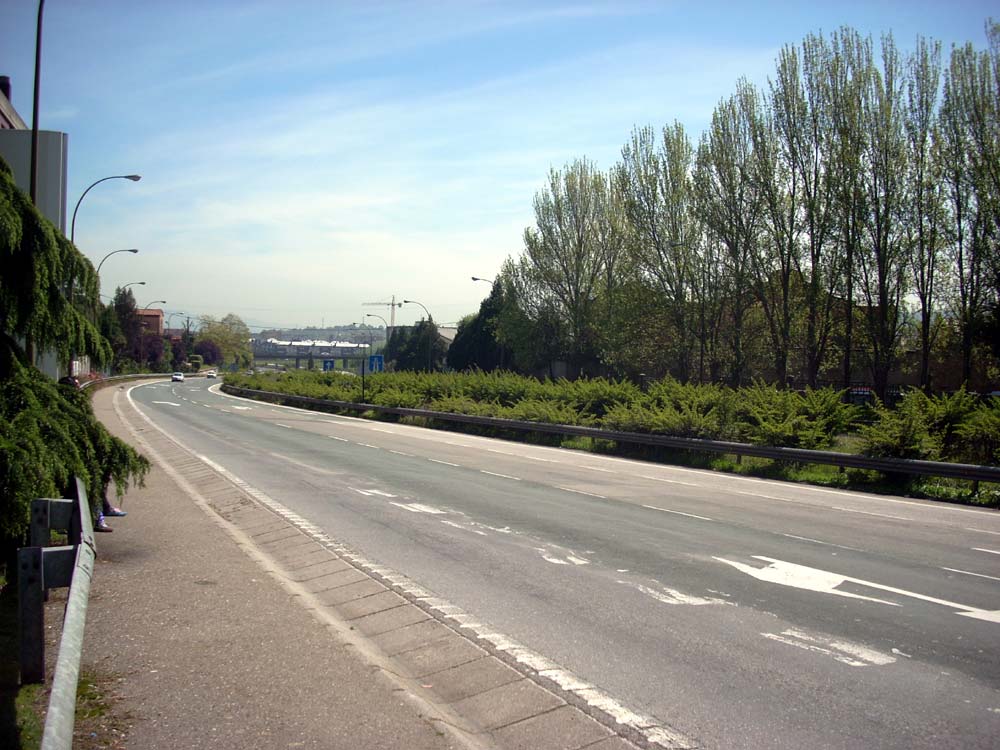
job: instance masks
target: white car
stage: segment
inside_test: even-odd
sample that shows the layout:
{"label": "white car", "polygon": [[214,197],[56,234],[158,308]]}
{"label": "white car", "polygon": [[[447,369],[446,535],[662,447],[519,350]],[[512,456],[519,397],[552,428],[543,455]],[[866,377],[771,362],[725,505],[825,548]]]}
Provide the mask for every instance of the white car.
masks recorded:
{"label": "white car", "polygon": [[185,378],[183,372],[174,372],[171,377],[171,382],[184,382]]}
{"label": "white car", "polygon": [[209,370],[205,372],[205,377],[208,378],[216,378],[217,374],[216,370]]}

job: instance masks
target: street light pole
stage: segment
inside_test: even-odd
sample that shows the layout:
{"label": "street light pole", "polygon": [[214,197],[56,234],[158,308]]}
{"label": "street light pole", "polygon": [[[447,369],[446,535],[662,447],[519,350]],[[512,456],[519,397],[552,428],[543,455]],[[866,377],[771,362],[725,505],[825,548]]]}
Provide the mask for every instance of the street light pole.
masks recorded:
{"label": "street light pole", "polygon": [[416,300],[407,300],[403,299],[404,304],[417,304],[424,310],[427,316],[428,324],[428,351],[427,356],[428,372],[432,372],[432,361],[433,337],[430,326],[432,322],[431,316],[425,305]]}
{"label": "street light pole", "polygon": [[127,179],[134,182],[141,180],[141,175],[134,174],[130,175],[115,175],[102,178],[89,185],[78,200],[74,209],[71,222],[71,242],[75,244],[75,223],[77,212],[83,199],[90,190],[98,184],[105,181],[115,179]]}
{"label": "street light pole", "polygon": [[491,284],[495,284],[495,279],[491,279],[479,277],[471,276],[471,280],[475,282],[486,282]]}
{"label": "street light pole", "polygon": [[127,248],[129,249],[124,249],[113,251],[104,256],[97,266],[96,272],[98,277],[100,276],[100,270],[104,262],[111,256],[118,253],[124,252],[128,252],[134,254],[138,253],[140,251],[135,248]]}

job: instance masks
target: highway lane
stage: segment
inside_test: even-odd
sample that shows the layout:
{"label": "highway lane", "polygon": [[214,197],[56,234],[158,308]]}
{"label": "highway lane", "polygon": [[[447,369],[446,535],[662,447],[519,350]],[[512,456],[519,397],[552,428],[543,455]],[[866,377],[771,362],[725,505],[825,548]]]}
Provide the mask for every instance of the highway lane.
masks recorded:
{"label": "highway lane", "polygon": [[369,557],[395,569],[492,626],[615,696],[630,708],[656,716],[705,747],[992,747],[1000,725],[1000,617],[1000,518],[993,512],[800,487],[295,410],[233,399],[207,390],[211,380],[138,387],[132,393],[140,408],[171,435]]}

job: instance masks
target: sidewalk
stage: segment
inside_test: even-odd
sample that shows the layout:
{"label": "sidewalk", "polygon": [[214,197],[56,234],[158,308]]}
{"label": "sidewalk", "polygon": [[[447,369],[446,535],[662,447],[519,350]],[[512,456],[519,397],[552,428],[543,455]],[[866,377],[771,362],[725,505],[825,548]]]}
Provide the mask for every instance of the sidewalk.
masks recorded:
{"label": "sidewalk", "polygon": [[[468,746],[466,742],[413,698],[303,607],[269,574],[161,468],[154,464],[143,489],[132,489],[121,502],[129,516],[110,520],[115,532],[97,535],[98,557],[87,620],[84,670],[108,677],[114,697],[112,717],[127,728],[124,741],[102,738],[113,747],[150,748],[407,748],[435,750]],[[113,433],[134,444],[135,440],[111,407],[115,387],[94,394],[94,410]]]}

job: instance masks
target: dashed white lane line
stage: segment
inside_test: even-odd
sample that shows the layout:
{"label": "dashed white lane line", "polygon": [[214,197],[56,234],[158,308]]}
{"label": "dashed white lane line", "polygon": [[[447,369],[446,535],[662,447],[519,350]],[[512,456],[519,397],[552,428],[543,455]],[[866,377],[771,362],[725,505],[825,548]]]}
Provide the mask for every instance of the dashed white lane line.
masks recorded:
{"label": "dashed white lane line", "polygon": [[783,536],[790,538],[836,548],[859,552],[865,552],[862,549],[828,542],[811,538],[784,533]]}
{"label": "dashed white lane line", "polygon": [[832,506],[832,509],[847,512],[879,517],[905,521],[913,521],[914,519],[892,515],[860,510],[837,506]]}
{"label": "dashed white lane line", "polygon": [[489,452],[505,455],[517,457],[520,455],[512,452],[497,449],[487,448],[486,450]]}
{"label": "dashed white lane line", "polygon": [[710,521],[714,521],[714,519],[694,514],[648,505],[643,505],[642,507],[662,512],[685,516],[701,520]]}
{"label": "dashed white lane line", "polygon": [[337,436],[330,435],[329,438],[339,441],[344,442],[350,442],[348,439]]}
{"label": "dashed white lane line", "polygon": [[371,448],[378,450],[380,449],[379,446],[374,445],[366,443],[360,443],[359,441],[358,445]]}
{"label": "dashed white lane line", "polygon": [[601,499],[607,499],[607,497],[605,496],[580,490],[562,486],[556,486],[556,488],[569,492],[583,495]]}
{"label": "dashed white lane line", "polygon": [[983,533],[1000,536],[1000,532],[974,528],[967,527],[965,530],[978,532]]}
{"label": "dashed white lane line", "polygon": [[398,455],[409,457],[414,457],[414,454],[412,454],[396,450],[391,450],[390,448],[389,452]]}
{"label": "dashed white lane line", "polygon": [[513,476],[500,473],[493,472],[485,470],[480,470],[480,472],[488,475],[502,478],[509,479],[516,481],[522,481],[521,478]]}
{"label": "dashed white lane line", "polygon": [[600,468],[586,465],[582,465],[577,468],[604,473],[613,474],[617,474],[618,472],[608,469]]}
{"label": "dashed white lane line", "polygon": [[646,475],[639,475],[639,478],[666,483],[683,485],[695,487],[700,486],[696,483],[689,482]]}
{"label": "dashed white lane line", "polygon": [[277,426],[287,429],[294,429],[290,426],[285,424],[279,423],[273,423]]}
{"label": "dashed white lane line", "polygon": [[956,573],[972,576],[984,578],[997,581],[1000,581],[1000,577],[997,577],[958,569],[954,569],[946,567],[942,567],[943,570]]}
{"label": "dashed white lane line", "polygon": [[460,467],[460,464],[458,464],[438,459],[428,458],[427,460],[435,463],[442,464],[454,467]]}
{"label": "dashed white lane line", "polygon": [[181,405],[178,403],[166,401],[154,401],[156,400],[152,401],[153,404],[169,405],[173,406],[178,407]]}
{"label": "dashed white lane line", "polygon": [[998,555],[1000,555],[1000,551],[984,548],[971,548],[975,551],[978,551]]}

